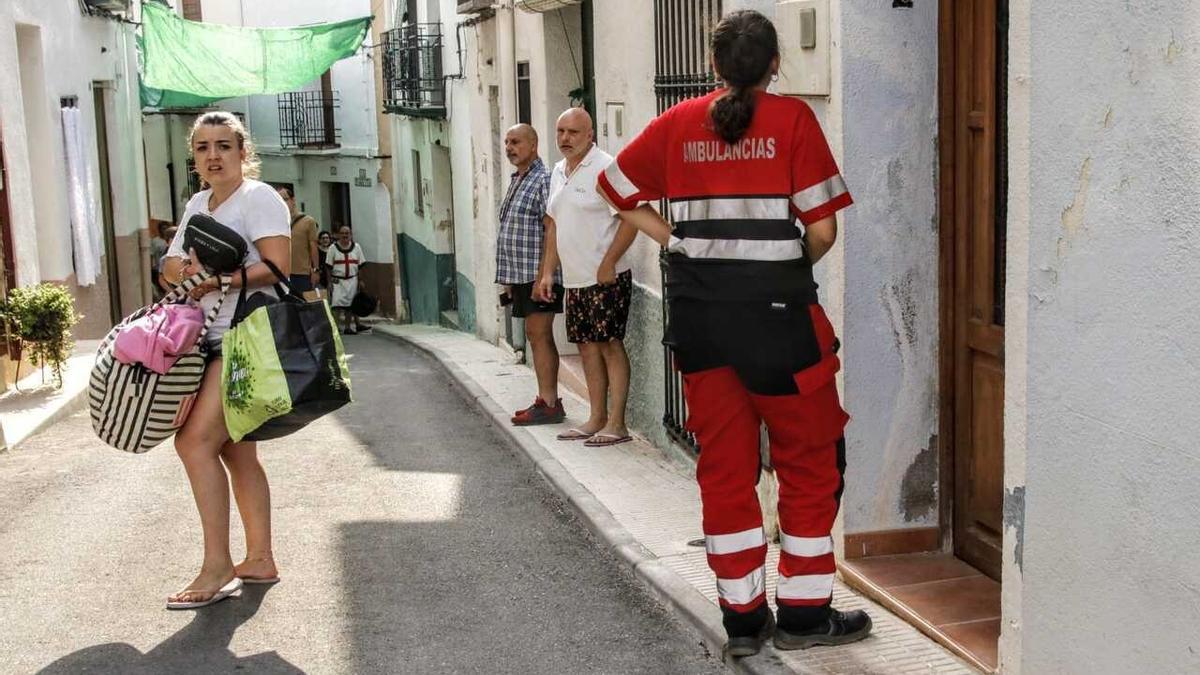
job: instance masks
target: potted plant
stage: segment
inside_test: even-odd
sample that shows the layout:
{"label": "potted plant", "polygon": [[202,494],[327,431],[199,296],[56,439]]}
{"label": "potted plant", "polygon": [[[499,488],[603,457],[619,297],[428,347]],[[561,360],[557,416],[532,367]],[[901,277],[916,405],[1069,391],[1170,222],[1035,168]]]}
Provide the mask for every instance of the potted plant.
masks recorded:
{"label": "potted plant", "polygon": [[79,319],[74,310],[73,299],[65,286],[43,283],[35,286],[13,288],[0,304],[0,317],[3,321],[4,331],[9,344],[17,347],[9,353],[21,354],[27,349],[30,356],[44,368],[48,363],[51,368],[55,386],[61,388],[63,381],[63,368],[73,349],[74,343],[70,330]]}

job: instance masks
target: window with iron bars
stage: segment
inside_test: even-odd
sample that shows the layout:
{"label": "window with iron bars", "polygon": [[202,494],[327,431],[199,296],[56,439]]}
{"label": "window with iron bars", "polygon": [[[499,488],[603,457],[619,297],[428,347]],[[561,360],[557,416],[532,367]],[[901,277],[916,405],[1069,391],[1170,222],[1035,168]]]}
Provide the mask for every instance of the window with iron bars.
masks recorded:
{"label": "window with iron bars", "polygon": [[280,146],[286,148],[335,148],[339,146],[341,130],[336,127],[334,110],[340,107],[340,97],[339,92],[327,89],[305,91],[289,92],[277,95],[280,129]]}
{"label": "window with iron bars", "polygon": [[385,96],[384,105],[385,112],[432,118],[445,118],[445,78],[442,65],[443,39],[440,23],[411,23],[385,32],[382,37]]}
{"label": "window with iron bars", "polygon": [[[654,84],[658,110],[660,114],[681,101],[706,94],[721,85],[712,71],[709,60],[709,46],[712,32],[722,14],[722,0],[654,0],[656,70]],[[700,449],[694,436],[686,430],[687,408],[683,393],[682,376],[674,369],[673,356],[669,347],[664,347],[665,366],[664,371],[665,406],[663,421],[669,435],[676,441],[698,453]],[[667,308],[664,294],[662,319],[665,333],[668,320]],[[666,259],[664,250],[660,262],[665,287]],[[670,215],[665,201],[660,204],[660,212]]]}

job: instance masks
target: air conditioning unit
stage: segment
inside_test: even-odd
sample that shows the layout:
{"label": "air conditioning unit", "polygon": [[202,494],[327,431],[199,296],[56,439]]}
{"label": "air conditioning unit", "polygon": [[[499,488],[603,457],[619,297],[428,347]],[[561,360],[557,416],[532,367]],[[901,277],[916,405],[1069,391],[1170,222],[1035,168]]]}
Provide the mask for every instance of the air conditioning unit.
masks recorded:
{"label": "air conditioning unit", "polygon": [[130,8],[130,0],[83,0],[84,4],[89,8],[103,10],[110,12],[128,12]]}
{"label": "air conditioning unit", "polygon": [[457,7],[457,14],[475,14],[480,13],[492,7],[492,0],[459,0]]}
{"label": "air conditioning unit", "polygon": [[523,10],[530,13],[543,13],[552,11],[575,5],[581,4],[582,0],[517,0],[517,6]]}

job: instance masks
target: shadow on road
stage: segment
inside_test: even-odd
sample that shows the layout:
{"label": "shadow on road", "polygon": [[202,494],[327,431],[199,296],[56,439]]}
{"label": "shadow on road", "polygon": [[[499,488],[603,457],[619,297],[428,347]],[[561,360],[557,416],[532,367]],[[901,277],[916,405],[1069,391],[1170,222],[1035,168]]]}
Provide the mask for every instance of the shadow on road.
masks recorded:
{"label": "shadow on road", "polygon": [[195,612],[192,622],[145,654],[128,643],[111,643],[89,647],[61,658],[39,671],[39,675],[65,675],[83,672],[94,673],[163,673],[167,672],[208,673],[224,673],[240,670],[257,673],[294,674],[303,672],[273,651],[240,658],[229,649],[235,630],[256,614],[270,586],[245,586],[241,595]]}
{"label": "shadow on road", "polygon": [[376,337],[350,341],[355,373],[372,373],[354,382],[357,403],[338,411],[334,416],[382,468],[396,475],[388,496],[405,516],[399,520],[344,521],[338,525],[340,571],[352,673],[420,673],[471,672],[541,674],[580,673],[701,673],[722,669],[613,559],[610,552],[596,545],[564,502],[529,465],[473,401],[466,400],[435,360],[414,348]]}

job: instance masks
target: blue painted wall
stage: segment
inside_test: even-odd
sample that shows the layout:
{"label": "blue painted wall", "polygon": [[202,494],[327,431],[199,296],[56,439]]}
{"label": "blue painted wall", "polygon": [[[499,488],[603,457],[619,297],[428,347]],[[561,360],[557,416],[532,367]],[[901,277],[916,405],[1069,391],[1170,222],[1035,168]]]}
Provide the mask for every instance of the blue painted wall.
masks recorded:
{"label": "blue painted wall", "polygon": [[452,306],[455,275],[452,254],[434,254],[407,234],[402,233],[397,236],[404,267],[404,279],[411,320],[415,323],[437,324],[441,323],[441,312]]}

